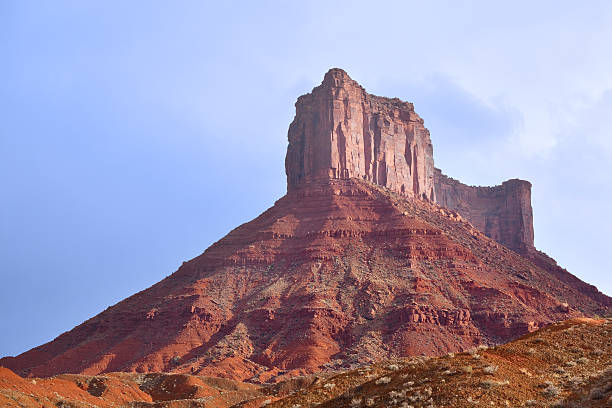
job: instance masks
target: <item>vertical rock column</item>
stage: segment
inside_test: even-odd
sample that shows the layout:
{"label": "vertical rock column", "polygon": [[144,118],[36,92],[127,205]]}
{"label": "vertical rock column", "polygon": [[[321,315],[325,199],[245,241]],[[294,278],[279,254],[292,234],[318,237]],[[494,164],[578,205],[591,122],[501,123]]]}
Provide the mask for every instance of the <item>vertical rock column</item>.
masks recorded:
{"label": "vertical rock column", "polygon": [[299,97],[296,103],[296,115],[290,126],[288,134],[289,143],[285,164],[287,176],[288,192],[312,180],[331,178],[362,178],[408,196],[435,200],[433,152],[429,132],[423,125],[423,121],[415,112],[412,104],[396,99],[383,98],[368,94],[358,83],[354,81],[341,69],[332,69],[326,74],[322,83],[309,94]]}

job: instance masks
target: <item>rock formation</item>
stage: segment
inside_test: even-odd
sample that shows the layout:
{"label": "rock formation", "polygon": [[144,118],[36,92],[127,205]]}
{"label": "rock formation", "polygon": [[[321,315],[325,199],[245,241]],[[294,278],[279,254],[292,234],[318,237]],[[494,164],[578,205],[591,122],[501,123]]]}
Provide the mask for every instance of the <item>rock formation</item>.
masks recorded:
{"label": "rock formation", "polygon": [[489,187],[480,187],[468,186],[444,175],[439,169],[435,169],[434,175],[437,203],[445,207],[456,210],[478,229],[494,240],[519,253],[524,253],[533,247],[534,242],[533,219],[531,204],[531,184],[527,181],[514,179],[503,182],[501,186]]}
{"label": "rock formation", "polygon": [[[255,219],[238,227],[161,282],[126,299],[48,343],[14,357],[2,358],[0,364],[24,376],[48,376],[66,372],[92,375],[115,371],[170,371],[262,382],[303,374],[349,367],[385,358],[425,354],[433,355],[469,349],[477,345],[502,343],[557,320],[609,312],[612,300],[542,257],[527,258],[490,239],[456,211],[438,206],[431,198],[435,198],[430,138],[409,103],[370,96],[341,70],[329,71],[322,85],[298,100],[295,120],[290,127],[287,159],[288,193]],[[502,219],[515,210],[524,211],[527,195],[518,200],[505,199],[510,210],[490,215]],[[467,204],[474,198],[456,193],[442,189],[442,199]],[[512,230],[526,232],[499,222],[499,240],[505,240]],[[494,195],[481,205],[500,206]]]}
{"label": "rock formation", "polygon": [[428,130],[410,102],[370,95],[342,69],[332,69],[325,76],[321,85],[313,89],[311,93],[299,97],[296,103],[296,115],[288,131],[289,144],[285,163],[288,191],[315,180],[360,178],[373,182],[390,190],[411,197],[426,198],[448,208],[455,210],[488,236],[519,253],[533,247],[533,229],[529,182],[511,179],[496,187],[471,187],[444,175],[438,169],[434,169],[433,149]]}
{"label": "rock formation", "polygon": [[384,98],[370,95],[341,69],[332,69],[326,74],[322,83],[309,94],[299,97],[296,106],[296,116],[290,126],[288,134],[289,144],[285,163],[286,167],[288,191],[312,180],[362,178],[407,196],[425,197],[431,200],[435,200],[433,150],[428,130],[423,125],[423,121],[415,112],[412,104],[395,99]]}

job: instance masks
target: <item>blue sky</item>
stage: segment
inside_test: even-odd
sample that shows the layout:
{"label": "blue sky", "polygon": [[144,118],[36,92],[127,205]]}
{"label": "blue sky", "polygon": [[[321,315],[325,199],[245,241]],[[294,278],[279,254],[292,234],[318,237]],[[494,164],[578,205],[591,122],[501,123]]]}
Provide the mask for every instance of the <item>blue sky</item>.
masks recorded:
{"label": "blue sky", "polygon": [[436,163],[447,174],[473,185],[494,185],[514,176],[532,181],[536,245],[580,277],[612,295],[612,285],[607,258],[612,219],[609,214],[612,191],[608,178],[612,171],[612,56],[610,50],[612,2],[506,2],[367,2],[184,2],[140,1],[129,2],[29,1],[0,2],[0,110],[0,333],[0,355],[14,355],[53,338],[122,299],[159,281],[238,225],[258,215],[285,193],[284,159],[287,128],[293,116],[295,98],[316,86],[330,67],[342,67],[371,93],[412,101],[432,134]]}

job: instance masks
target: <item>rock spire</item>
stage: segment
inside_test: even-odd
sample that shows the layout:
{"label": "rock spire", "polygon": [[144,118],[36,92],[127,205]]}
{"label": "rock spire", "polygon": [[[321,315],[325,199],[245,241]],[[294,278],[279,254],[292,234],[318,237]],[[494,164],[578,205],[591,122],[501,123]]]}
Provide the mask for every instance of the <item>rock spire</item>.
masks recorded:
{"label": "rock spire", "polygon": [[399,100],[370,95],[342,69],[334,68],[327,72],[321,85],[313,89],[311,93],[299,97],[296,103],[296,115],[290,126],[288,134],[289,144],[285,163],[287,176],[288,192],[305,184],[313,180],[358,178],[370,181],[406,196],[435,199],[433,149],[428,130],[424,127],[422,119],[415,113],[413,104]]}

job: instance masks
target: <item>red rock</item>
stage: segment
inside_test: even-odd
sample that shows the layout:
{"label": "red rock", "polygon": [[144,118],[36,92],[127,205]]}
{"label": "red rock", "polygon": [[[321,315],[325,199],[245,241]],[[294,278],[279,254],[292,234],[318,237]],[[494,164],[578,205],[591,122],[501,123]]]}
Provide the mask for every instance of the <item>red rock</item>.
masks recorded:
{"label": "red rock", "polygon": [[[441,354],[506,341],[557,320],[609,312],[612,300],[557,266],[534,250],[523,256],[495,242],[466,221],[457,211],[440,207],[431,200],[415,199],[425,193],[430,197],[434,183],[394,153],[395,169],[389,156],[397,146],[406,147],[406,134],[415,135],[408,145],[426,153],[429,137],[409,105],[369,96],[341,70],[331,70],[320,87],[298,101],[296,117],[289,131],[290,142],[287,157],[288,193],[257,218],[238,227],[163,281],[126,299],[52,341],[15,357],[2,358],[0,364],[26,376],[48,376],[63,372],[94,374],[115,371],[153,372],[162,371],[220,376],[241,380],[268,381],[387,358],[419,354]],[[413,129],[406,132],[383,131],[373,139],[373,162],[360,155],[362,138],[356,137],[334,145],[330,135],[359,135],[357,122],[377,116],[390,123],[383,129]],[[526,196],[516,192],[525,187],[521,182],[494,189],[512,203],[508,215],[524,210]],[[498,240],[520,231],[524,243],[526,219],[522,227],[500,224]],[[381,165],[387,170],[385,182],[376,176]],[[496,192],[482,207],[500,202]],[[417,163],[427,163],[427,154],[417,157]]]}
{"label": "red rock", "polygon": [[301,96],[296,103],[296,116],[289,129],[289,145],[286,158],[287,185],[289,191],[312,180],[361,178],[408,196],[424,197],[434,200],[433,150],[428,130],[423,125],[423,121],[415,112],[412,104],[395,99],[379,97],[369,94],[342,70],[335,68],[326,74],[322,83],[309,94]]}
{"label": "red rock", "polygon": [[534,247],[533,217],[531,203],[531,184],[527,181],[516,179],[505,181],[500,186],[490,187],[481,187],[469,186],[444,175],[439,169],[435,169],[434,176],[437,203],[450,209],[456,210],[473,225],[488,236],[511,249],[520,253],[524,253]]}

